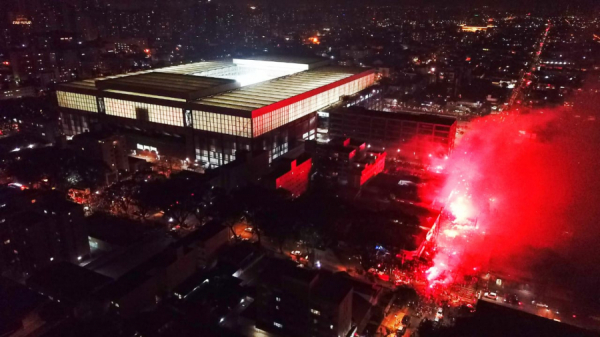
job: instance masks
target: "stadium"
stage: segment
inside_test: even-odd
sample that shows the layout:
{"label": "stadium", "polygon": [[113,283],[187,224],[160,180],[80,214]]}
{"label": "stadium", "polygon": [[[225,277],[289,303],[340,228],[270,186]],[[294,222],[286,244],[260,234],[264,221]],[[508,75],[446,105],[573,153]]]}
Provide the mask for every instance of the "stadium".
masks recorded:
{"label": "stadium", "polygon": [[293,148],[298,140],[315,139],[316,112],[340,101],[342,97],[356,93],[372,85],[375,77],[373,69],[332,66],[325,60],[288,57],[260,57],[226,61],[193,63],[121,75],[69,83],[59,85],[56,93],[61,116],[62,130],[68,137],[92,130],[104,130],[126,135],[131,150],[148,152],[189,160],[193,158],[207,168],[213,168],[233,161],[238,150],[258,151],[265,150],[269,152],[269,159],[273,160]]}

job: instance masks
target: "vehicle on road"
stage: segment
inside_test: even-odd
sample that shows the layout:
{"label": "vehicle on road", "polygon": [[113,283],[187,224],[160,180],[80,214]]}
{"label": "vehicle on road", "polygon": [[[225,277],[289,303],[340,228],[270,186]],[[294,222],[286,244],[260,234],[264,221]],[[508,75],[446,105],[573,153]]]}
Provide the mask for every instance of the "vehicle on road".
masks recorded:
{"label": "vehicle on road", "polygon": [[406,331],[406,329],[402,326],[400,326],[396,331],[396,337],[401,337],[405,335]]}
{"label": "vehicle on road", "polygon": [[497,300],[497,293],[493,292],[486,292],[485,294],[484,292],[484,297],[489,299],[496,300]]}
{"label": "vehicle on road", "polygon": [[509,294],[505,297],[504,301],[505,303],[518,306],[522,305],[518,298],[515,294]]}

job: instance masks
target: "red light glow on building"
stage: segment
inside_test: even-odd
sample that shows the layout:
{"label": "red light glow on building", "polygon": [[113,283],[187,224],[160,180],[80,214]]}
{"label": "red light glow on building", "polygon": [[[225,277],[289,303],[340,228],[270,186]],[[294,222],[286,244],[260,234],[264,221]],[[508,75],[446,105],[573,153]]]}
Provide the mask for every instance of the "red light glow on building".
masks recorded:
{"label": "red light glow on building", "polygon": [[[362,186],[366,181],[380,173],[384,170],[385,161],[387,154],[385,151],[380,153],[370,153],[371,156],[367,156],[367,158],[370,162],[365,163],[364,166],[358,163],[360,169],[355,171],[360,172],[359,182],[359,186]],[[358,178],[358,175],[355,177]]]}
{"label": "red light glow on building", "polygon": [[308,185],[309,176],[312,164],[312,160],[309,158],[304,161],[303,163],[297,164],[298,159],[294,159],[291,163],[291,167],[290,170],[276,179],[276,184],[277,188],[281,188],[289,191],[292,195],[292,197],[297,197],[304,193],[307,189]]}

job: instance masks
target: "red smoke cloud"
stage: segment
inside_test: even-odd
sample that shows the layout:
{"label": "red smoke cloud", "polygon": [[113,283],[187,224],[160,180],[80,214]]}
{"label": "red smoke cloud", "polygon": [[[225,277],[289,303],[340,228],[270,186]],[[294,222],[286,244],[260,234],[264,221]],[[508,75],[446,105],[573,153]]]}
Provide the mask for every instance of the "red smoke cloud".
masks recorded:
{"label": "red smoke cloud", "polygon": [[[431,167],[443,166],[447,179],[443,189],[436,192],[438,200],[446,205],[445,211],[455,216],[454,225],[446,225],[440,234],[440,243],[447,246],[440,254],[429,274],[445,275],[439,271],[444,268],[470,270],[479,266],[507,275],[536,279],[573,289],[598,292],[597,285],[600,266],[598,256],[600,225],[600,127],[593,116],[572,112],[539,111],[526,115],[485,117],[472,122],[471,128],[448,159],[434,159]],[[477,238],[467,236],[465,231],[477,231]],[[426,195],[432,191],[421,191]],[[459,255],[455,259],[450,254]]]}

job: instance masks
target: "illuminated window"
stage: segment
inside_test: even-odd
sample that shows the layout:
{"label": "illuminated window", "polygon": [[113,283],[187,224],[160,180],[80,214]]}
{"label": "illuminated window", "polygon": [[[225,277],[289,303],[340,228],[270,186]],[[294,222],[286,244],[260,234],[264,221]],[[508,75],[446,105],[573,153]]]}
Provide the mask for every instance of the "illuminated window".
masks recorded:
{"label": "illuminated window", "polygon": [[253,137],[256,137],[312,113],[338,101],[341,96],[350,95],[366,88],[374,83],[374,73],[352,81],[296,102],[266,113],[262,115],[252,118]]}
{"label": "illuminated window", "polygon": [[250,138],[251,136],[251,122],[250,118],[239,117],[209,112],[199,111],[193,110],[193,127],[196,129],[225,134]]}
{"label": "illuminated window", "polygon": [[72,109],[81,110],[91,112],[98,112],[97,108],[96,97],[92,95],[81,94],[61,91],[57,91],[56,93],[59,106]]}
{"label": "illuminated window", "polygon": [[106,110],[106,114],[109,115],[121,117],[148,121],[163,124],[178,126],[183,126],[183,111],[179,108],[159,105],[108,98],[104,99]]}
{"label": "illuminated window", "polygon": [[158,149],[155,147],[145,145],[137,143],[136,147],[137,149],[142,151],[147,150],[147,151],[154,152],[158,153]]}
{"label": "illuminated window", "polygon": [[280,297],[276,297],[276,301],[279,302],[281,302],[281,298]]}

